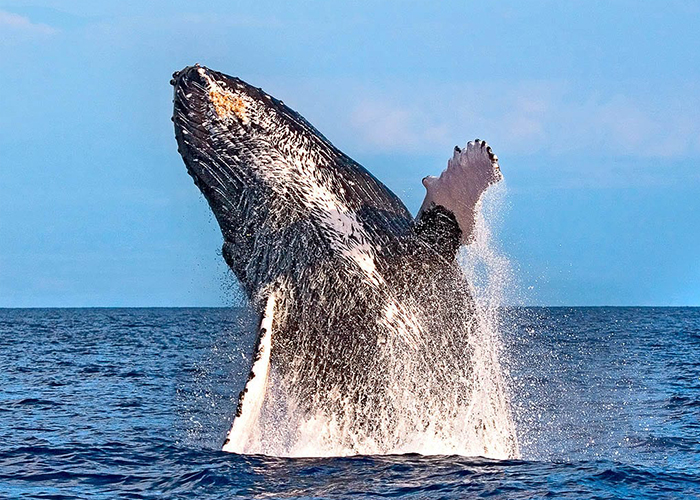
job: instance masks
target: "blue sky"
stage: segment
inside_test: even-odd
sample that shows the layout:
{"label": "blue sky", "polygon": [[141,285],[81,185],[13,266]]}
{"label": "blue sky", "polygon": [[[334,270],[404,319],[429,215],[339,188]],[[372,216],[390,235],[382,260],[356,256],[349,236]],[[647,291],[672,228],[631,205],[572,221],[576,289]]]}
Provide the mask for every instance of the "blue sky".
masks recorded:
{"label": "blue sky", "polygon": [[178,157],[172,129],[170,74],[196,61],[258,85],[301,112],[339,147],[370,169],[416,210],[423,197],[422,176],[441,172],[453,146],[477,137],[487,139],[499,156],[508,187],[508,210],[503,216],[498,243],[516,265],[519,286],[525,303],[563,305],[700,305],[700,1],[663,1],[397,2],[298,2],[84,1],[0,2],[0,306],[143,306],[236,304],[237,290],[218,253],[221,239],[217,225]]}

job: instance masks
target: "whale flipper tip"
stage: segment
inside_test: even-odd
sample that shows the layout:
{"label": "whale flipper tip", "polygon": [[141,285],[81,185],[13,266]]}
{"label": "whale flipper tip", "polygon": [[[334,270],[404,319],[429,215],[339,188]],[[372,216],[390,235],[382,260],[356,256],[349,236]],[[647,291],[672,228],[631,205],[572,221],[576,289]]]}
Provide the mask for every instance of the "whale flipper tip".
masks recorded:
{"label": "whale flipper tip", "polygon": [[461,231],[460,244],[467,244],[472,240],[476,205],[484,191],[491,185],[499,181],[503,178],[498,161],[498,157],[487,143],[477,138],[473,141],[468,142],[464,149],[455,146],[453,156],[448,161],[447,167],[438,178],[430,176],[423,179],[423,184],[426,188],[426,195],[416,220],[421,220],[422,214],[433,207],[440,206],[453,213]]}

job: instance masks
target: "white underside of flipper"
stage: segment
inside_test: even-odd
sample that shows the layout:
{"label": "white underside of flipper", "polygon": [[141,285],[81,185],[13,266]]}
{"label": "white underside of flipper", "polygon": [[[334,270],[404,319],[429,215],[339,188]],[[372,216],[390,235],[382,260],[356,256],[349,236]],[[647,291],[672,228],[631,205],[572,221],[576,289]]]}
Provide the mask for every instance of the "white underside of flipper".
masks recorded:
{"label": "white underside of flipper", "polygon": [[270,369],[270,359],[272,343],[272,326],[276,302],[276,295],[273,291],[268,297],[265,310],[260,326],[260,339],[249,379],[244,390],[244,395],[238,403],[242,406],[240,414],[234,420],[222,451],[236,453],[246,453],[259,439],[257,425],[262,408],[268,384]]}
{"label": "white underside of flipper", "polygon": [[466,244],[472,240],[475,222],[476,206],[483,192],[491,185],[501,180],[502,176],[498,163],[498,159],[486,142],[477,139],[468,143],[464,151],[455,146],[454,155],[448,162],[447,168],[441,173],[439,177],[429,176],[423,179],[423,184],[427,189],[426,195],[418,215],[434,206],[440,205],[454,214],[462,232],[461,243]]}

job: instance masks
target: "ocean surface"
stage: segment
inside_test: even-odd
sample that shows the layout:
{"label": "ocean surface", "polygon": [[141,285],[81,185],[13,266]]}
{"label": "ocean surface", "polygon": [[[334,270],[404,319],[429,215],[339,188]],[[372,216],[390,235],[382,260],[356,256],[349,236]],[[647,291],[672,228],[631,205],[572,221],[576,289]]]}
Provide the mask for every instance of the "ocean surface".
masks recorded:
{"label": "ocean surface", "polygon": [[507,366],[522,458],[517,460],[411,455],[292,459],[228,454],[220,451],[234,412],[236,398],[247,377],[253,344],[254,318],[243,309],[0,309],[0,498],[412,498],[630,498],[700,498],[700,308],[525,308],[504,310],[503,364]]}

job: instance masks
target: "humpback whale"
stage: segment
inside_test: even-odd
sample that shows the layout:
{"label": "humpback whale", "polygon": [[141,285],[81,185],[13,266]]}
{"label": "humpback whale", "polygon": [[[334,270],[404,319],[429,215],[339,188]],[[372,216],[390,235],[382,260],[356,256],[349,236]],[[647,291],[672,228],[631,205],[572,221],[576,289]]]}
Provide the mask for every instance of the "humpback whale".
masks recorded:
{"label": "humpback whale", "polygon": [[[223,236],[222,254],[260,320],[250,377],[240,395],[232,425],[223,447],[223,451],[285,455],[315,454],[313,447],[352,453],[385,453],[416,448],[416,435],[458,444],[460,425],[472,425],[478,433],[496,423],[466,418],[473,410],[470,357],[474,351],[475,307],[456,257],[459,248],[473,239],[476,206],[484,190],[502,178],[496,155],[486,143],[478,139],[456,148],[441,176],[422,179],[427,195],[416,217],[412,216],[399,198],[368,171],[337,148],[299,114],[274,97],[240,79],[195,64],[173,74],[175,138],[187,170],[213,211]],[[518,445],[509,441],[507,455]]]}

